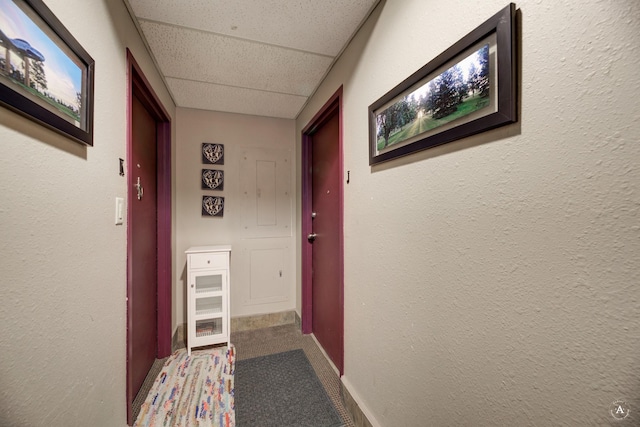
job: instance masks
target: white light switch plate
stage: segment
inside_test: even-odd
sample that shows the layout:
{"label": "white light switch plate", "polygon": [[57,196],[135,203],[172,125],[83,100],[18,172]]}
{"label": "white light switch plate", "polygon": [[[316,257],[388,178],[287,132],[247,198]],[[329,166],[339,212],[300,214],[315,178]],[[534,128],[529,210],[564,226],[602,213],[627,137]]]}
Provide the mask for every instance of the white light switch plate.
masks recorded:
{"label": "white light switch plate", "polygon": [[121,225],[123,224],[124,204],[124,199],[120,197],[116,197],[115,223],[117,225]]}

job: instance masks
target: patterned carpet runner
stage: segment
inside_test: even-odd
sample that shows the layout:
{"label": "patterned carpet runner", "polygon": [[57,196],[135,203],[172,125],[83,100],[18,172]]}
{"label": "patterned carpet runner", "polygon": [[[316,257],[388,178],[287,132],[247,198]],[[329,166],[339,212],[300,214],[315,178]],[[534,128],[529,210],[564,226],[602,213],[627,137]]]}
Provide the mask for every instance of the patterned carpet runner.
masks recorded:
{"label": "patterned carpet runner", "polygon": [[178,350],[168,358],[160,374],[154,383],[144,403],[134,427],[235,427],[234,379],[235,363],[235,347],[231,346],[207,350],[194,351],[189,358],[185,349]]}

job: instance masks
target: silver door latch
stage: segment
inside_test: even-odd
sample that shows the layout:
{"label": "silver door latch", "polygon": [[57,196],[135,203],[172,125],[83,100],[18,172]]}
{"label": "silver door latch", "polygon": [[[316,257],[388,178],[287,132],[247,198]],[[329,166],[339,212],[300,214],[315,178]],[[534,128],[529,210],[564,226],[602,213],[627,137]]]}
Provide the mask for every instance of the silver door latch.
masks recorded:
{"label": "silver door latch", "polygon": [[135,185],[137,192],[137,198],[138,200],[142,200],[144,190],[141,184],[140,177],[137,177],[137,182]]}

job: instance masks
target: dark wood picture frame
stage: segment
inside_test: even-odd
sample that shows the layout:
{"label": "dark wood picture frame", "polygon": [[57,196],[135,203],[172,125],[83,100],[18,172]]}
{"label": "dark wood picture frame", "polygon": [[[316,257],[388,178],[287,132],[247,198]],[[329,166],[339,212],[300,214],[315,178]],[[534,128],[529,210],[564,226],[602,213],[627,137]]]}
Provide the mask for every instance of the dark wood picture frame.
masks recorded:
{"label": "dark wood picture frame", "polygon": [[[0,49],[4,55],[0,64],[0,104],[13,110],[20,114],[76,141],[91,146],[93,145],[94,76],[95,62],[79,43],[41,0],[14,0],[12,10],[0,11],[4,21],[9,22],[18,19],[20,24],[31,29],[29,34],[12,34],[12,38],[4,32],[9,30],[0,27]],[[62,76],[79,82],[80,90],[75,92],[76,100],[63,99],[62,94],[46,88],[47,57],[39,51],[47,49],[57,60],[66,58],[67,64],[73,64],[78,70],[73,69],[73,77],[69,68],[62,67],[56,70],[56,77]],[[19,58],[20,66],[16,68],[10,59],[13,54]],[[30,72],[36,72],[32,82],[29,77]],[[44,43],[46,48],[31,45]],[[37,39],[29,41],[30,35]],[[45,77],[37,80],[38,74]]]}
{"label": "dark wood picture frame", "polygon": [[[508,5],[369,106],[368,112],[369,126],[369,164],[373,165],[460,139],[517,121],[517,81],[516,68],[517,46],[516,8],[514,2]],[[468,99],[471,106],[468,110],[454,106],[445,108],[436,107],[440,84],[447,88],[445,76],[449,76],[454,70],[460,77],[459,93],[457,103],[462,106],[463,99]],[[475,54],[485,59],[484,77],[474,78],[471,86],[471,72],[463,73],[459,65]],[[423,105],[415,98],[422,95]],[[474,94],[473,105],[470,94]],[[411,105],[420,107],[411,109]],[[427,119],[431,121],[423,126]]]}

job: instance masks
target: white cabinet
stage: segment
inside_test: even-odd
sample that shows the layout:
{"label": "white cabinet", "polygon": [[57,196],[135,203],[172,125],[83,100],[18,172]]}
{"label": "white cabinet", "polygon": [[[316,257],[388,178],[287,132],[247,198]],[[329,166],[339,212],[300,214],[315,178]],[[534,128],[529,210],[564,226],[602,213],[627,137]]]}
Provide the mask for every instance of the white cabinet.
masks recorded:
{"label": "white cabinet", "polygon": [[231,246],[226,245],[222,246],[207,246],[191,247],[186,251],[187,261],[187,349],[189,356],[192,348],[222,343],[229,343],[230,331],[230,283],[229,270]]}

